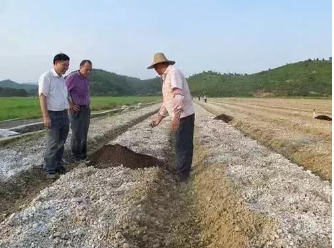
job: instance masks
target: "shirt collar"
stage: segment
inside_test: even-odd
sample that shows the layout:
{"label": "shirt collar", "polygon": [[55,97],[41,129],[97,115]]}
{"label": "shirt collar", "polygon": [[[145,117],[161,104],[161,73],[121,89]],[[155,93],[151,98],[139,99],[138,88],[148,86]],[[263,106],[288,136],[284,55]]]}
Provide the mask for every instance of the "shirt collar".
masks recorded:
{"label": "shirt collar", "polygon": [[172,68],[174,66],[170,65],[166,68],[166,69],[164,73],[161,75],[161,76],[164,81],[168,73]]}
{"label": "shirt collar", "polygon": [[76,71],[78,72],[76,72],[78,76],[82,79],[86,79],[86,77],[81,74],[79,70]]}
{"label": "shirt collar", "polygon": [[51,71],[54,77],[62,77],[58,75],[54,68],[52,68]]}

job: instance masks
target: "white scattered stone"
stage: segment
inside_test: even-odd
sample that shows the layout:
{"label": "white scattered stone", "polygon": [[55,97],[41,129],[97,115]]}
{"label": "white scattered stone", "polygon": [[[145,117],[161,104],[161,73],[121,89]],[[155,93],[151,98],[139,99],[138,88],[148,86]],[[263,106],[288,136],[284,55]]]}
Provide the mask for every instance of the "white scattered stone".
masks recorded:
{"label": "white scattered stone", "polygon": [[124,248],[130,248],[130,245],[127,243],[125,243],[121,246]]}
{"label": "white scattered stone", "polygon": [[142,239],[145,243],[146,242],[148,241],[148,235],[147,234],[143,236]]}
{"label": "white scattered stone", "polygon": [[122,239],[123,237],[123,236],[121,232],[117,232],[115,236],[116,239]]}

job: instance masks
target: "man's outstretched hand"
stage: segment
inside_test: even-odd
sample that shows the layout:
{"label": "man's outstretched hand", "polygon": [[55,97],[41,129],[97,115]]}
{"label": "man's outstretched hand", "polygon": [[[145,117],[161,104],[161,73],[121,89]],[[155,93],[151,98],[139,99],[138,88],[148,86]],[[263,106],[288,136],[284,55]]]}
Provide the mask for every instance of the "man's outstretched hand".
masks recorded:
{"label": "man's outstretched hand", "polygon": [[154,127],[158,126],[161,122],[163,118],[163,117],[159,115],[155,117],[154,117],[151,122],[149,126],[153,128]]}

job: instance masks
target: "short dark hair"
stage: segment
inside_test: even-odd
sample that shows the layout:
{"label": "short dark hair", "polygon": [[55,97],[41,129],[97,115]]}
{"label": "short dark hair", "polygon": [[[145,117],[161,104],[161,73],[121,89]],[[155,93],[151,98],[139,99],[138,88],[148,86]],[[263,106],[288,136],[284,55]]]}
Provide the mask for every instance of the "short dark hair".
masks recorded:
{"label": "short dark hair", "polygon": [[81,64],[80,62],[80,67],[84,65],[86,63],[90,64],[91,66],[92,64],[93,63],[89,60],[82,60]]}
{"label": "short dark hair", "polygon": [[60,53],[56,55],[55,56],[53,60],[53,63],[55,66],[56,62],[61,61],[69,61],[70,59],[68,55],[67,57],[67,55],[63,53]]}

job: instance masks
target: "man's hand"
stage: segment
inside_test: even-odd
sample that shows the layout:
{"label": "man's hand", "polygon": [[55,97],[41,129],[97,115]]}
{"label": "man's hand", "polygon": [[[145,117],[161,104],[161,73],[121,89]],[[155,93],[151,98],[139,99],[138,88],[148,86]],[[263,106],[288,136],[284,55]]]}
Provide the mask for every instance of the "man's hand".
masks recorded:
{"label": "man's hand", "polygon": [[46,128],[50,128],[51,126],[51,119],[50,119],[47,107],[47,98],[44,94],[40,94],[40,102],[41,108],[43,115],[43,123]]}
{"label": "man's hand", "polygon": [[43,117],[43,123],[46,128],[51,128],[51,120],[49,116],[45,116],[47,117]]}
{"label": "man's hand", "polygon": [[80,107],[79,106],[72,103],[70,103],[70,111],[69,109],[70,113],[78,112],[80,109]]}
{"label": "man's hand", "polygon": [[151,126],[152,128],[158,126],[161,122],[163,118],[163,117],[159,115],[153,119],[150,124],[150,128]]}
{"label": "man's hand", "polygon": [[174,133],[175,132],[179,129],[180,123],[180,117],[181,113],[177,113],[177,115],[176,113],[171,123],[171,129]]}

